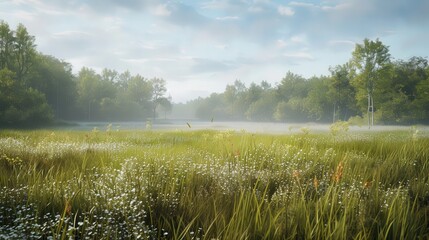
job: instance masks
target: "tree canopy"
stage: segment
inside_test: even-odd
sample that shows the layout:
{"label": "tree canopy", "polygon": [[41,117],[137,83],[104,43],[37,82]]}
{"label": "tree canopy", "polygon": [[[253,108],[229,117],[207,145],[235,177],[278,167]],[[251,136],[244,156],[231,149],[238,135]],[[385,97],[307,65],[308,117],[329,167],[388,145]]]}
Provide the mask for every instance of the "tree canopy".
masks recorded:
{"label": "tree canopy", "polygon": [[272,85],[266,81],[246,85],[244,81],[238,79],[226,86],[222,93],[213,93],[208,97],[195,99],[185,104],[172,104],[172,99],[167,94],[167,82],[161,78],[148,78],[125,71],[121,73],[113,69],[104,69],[100,72],[84,66],[74,75],[71,64],[37,51],[34,38],[21,23],[13,30],[5,21],[0,21],[0,127],[36,126],[50,123],[57,120],[100,121],[144,121],[158,118],[161,113],[164,117],[175,108],[188,112],[192,109],[196,118],[208,120],[281,121],[286,122],[310,121],[315,122],[358,121],[362,124],[364,118],[371,127],[375,122],[386,124],[406,124],[429,123],[429,67],[427,58],[415,56],[405,60],[395,59],[390,55],[389,48],[379,40],[364,39],[362,43],[356,44],[349,61],[329,68],[330,75],[305,78],[290,71],[277,83]]}
{"label": "tree canopy", "polygon": [[165,80],[159,78],[147,79],[139,75],[133,75],[127,71],[120,73],[111,69],[103,69],[100,74],[91,68],[83,67],[76,76],[72,72],[72,66],[68,63],[51,56],[45,55],[37,51],[35,43],[35,37],[30,35],[24,25],[20,24],[13,31],[6,22],[0,20],[0,127],[31,127],[49,124],[56,120],[110,121],[120,121],[131,120],[144,121],[148,118],[157,118],[160,105],[164,111],[171,111],[171,98],[166,96],[167,89]]}
{"label": "tree canopy", "polygon": [[[392,61],[388,46],[384,45],[379,39],[374,40],[364,39],[362,43],[357,43],[349,61],[343,64],[330,67],[330,76],[314,76],[308,79],[288,71],[283,79],[273,87],[267,87],[264,82],[259,85],[253,83],[248,87],[242,82],[236,82],[232,85],[227,85],[223,93],[213,94],[207,98],[197,99],[196,116],[203,119],[208,119],[214,116],[216,119],[233,120],[279,121],[292,122],[304,121],[319,122],[328,122],[356,120],[362,125],[364,117],[368,119],[367,123],[371,126],[376,122],[387,124],[406,124],[429,123],[429,97],[428,76],[429,70],[427,58],[413,57],[407,60],[398,60]],[[196,105],[193,100],[192,106]]]}

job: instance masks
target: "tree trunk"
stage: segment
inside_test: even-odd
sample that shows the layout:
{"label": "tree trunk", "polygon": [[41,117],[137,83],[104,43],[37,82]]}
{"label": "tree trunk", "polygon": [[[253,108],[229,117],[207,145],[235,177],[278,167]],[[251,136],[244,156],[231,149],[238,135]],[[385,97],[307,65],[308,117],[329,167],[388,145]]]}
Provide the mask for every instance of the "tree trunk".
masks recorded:
{"label": "tree trunk", "polygon": [[371,97],[369,93],[368,94],[368,105],[367,109],[368,123],[368,129],[371,129],[371,119],[370,110],[370,106],[371,100],[370,102]]}
{"label": "tree trunk", "polygon": [[373,128],[374,124],[374,102],[372,94],[371,96],[371,125]]}
{"label": "tree trunk", "polygon": [[91,121],[91,101],[89,101],[88,104],[88,121]]}
{"label": "tree trunk", "polygon": [[336,103],[334,103],[333,116],[333,123],[335,123],[336,119],[335,120],[336,116]]}
{"label": "tree trunk", "polygon": [[156,118],[156,114],[157,104],[154,100],[153,107],[153,120],[154,122]]}

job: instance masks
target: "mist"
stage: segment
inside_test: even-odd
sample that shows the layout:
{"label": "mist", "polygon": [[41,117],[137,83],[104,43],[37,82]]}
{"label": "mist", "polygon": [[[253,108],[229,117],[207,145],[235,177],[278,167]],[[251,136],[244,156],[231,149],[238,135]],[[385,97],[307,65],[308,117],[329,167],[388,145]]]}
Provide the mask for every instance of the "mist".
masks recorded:
{"label": "mist", "polygon": [[[428,61],[421,57],[413,57],[407,60],[391,60],[386,47],[381,42],[365,39],[364,43],[357,45],[350,60],[359,61],[355,57],[362,48],[371,48],[370,44],[378,44],[385,51],[384,62],[377,63],[378,79],[367,78],[368,72],[356,62],[354,67],[347,63],[330,69],[331,75],[307,78],[289,71],[279,82],[273,85],[266,81],[248,84],[239,80],[225,86],[223,92],[213,92],[207,97],[201,97],[182,103],[175,103],[170,94],[176,90],[167,88],[167,80],[160,78],[148,78],[128,71],[122,72],[106,68],[98,72],[93,69],[84,67],[76,75],[71,72],[71,67],[68,63],[53,57],[34,52],[34,48],[27,49],[32,57],[24,63],[7,59],[3,62],[12,66],[11,70],[7,68],[1,69],[3,99],[0,120],[1,128],[16,127],[29,127],[74,125],[82,122],[107,123],[136,122],[139,127],[148,123],[165,128],[175,129],[178,123],[196,122],[196,129],[240,129],[231,122],[238,122],[246,131],[269,132],[285,132],[284,129],[295,129],[306,123],[315,123],[315,130],[324,130],[328,124],[344,122],[351,126],[366,126],[370,129],[383,125],[406,125],[427,124],[429,120],[429,101],[428,92],[429,68]],[[22,24],[16,31],[29,35]],[[32,70],[17,71],[27,64]],[[28,37],[30,46],[34,39]],[[3,27],[8,28],[7,24],[3,22]],[[263,124],[272,123],[269,127]],[[374,87],[367,88],[368,84]]]}

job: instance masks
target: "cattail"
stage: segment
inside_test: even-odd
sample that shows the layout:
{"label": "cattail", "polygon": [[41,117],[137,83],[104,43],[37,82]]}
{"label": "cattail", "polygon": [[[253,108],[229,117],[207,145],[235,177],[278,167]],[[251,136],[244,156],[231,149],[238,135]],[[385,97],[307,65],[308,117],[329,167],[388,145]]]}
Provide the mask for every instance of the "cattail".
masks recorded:
{"label": "cattail", "polygon": [[72,214],[71,213],[72,207],[69,200],[67,200],[65,206],[65,213],[68,215]]}
{"label": "cattail", "polygon": [[317,192],[318,189],[319,183],[319,182],[316,176],[315,176],[313,180],[313,184]]}
{"label": "cattail", "polygon": [[344,166],[342,160],[338,165],[334,174],[333,177],[334,182],[338,183],[341,179],[343,174],[343,170]]}

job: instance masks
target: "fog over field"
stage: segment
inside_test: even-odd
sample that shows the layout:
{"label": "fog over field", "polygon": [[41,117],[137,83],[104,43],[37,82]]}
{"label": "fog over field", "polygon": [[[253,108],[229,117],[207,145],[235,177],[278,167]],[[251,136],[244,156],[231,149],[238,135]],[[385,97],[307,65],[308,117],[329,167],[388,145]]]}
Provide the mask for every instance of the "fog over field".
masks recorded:
{"label": "fog over field", "polygon": [[[216,122],[192,120],[164,120],[160,122],[151,123],[150,121],[146,122],[115,122],[111,123],[107,122],[82,122],[74,123],[70,126],[57,128],[55,129],[74,130],[79,130],[90,131],[94,130],[99,131],[127,131],[131,130],[140,131],[148,131],[152,130],[157,131],[164,131],[168,130],[177,131],[217,130],[222,131],[230,131],[254,133],[273,134],[288,134],[303,133],[307,131],[307,130],[312,133],[324,133],[331,132],[331,124],[305,123],[286,123],[264,122]],[[349,126],[347,132],[352,133],[359,133],[371,131],[413,131],[418,130],[420,134],[429,135],[429,126],[385,126],[381,125],[379,126],[373,126],[370,131],[367,126]]]}

